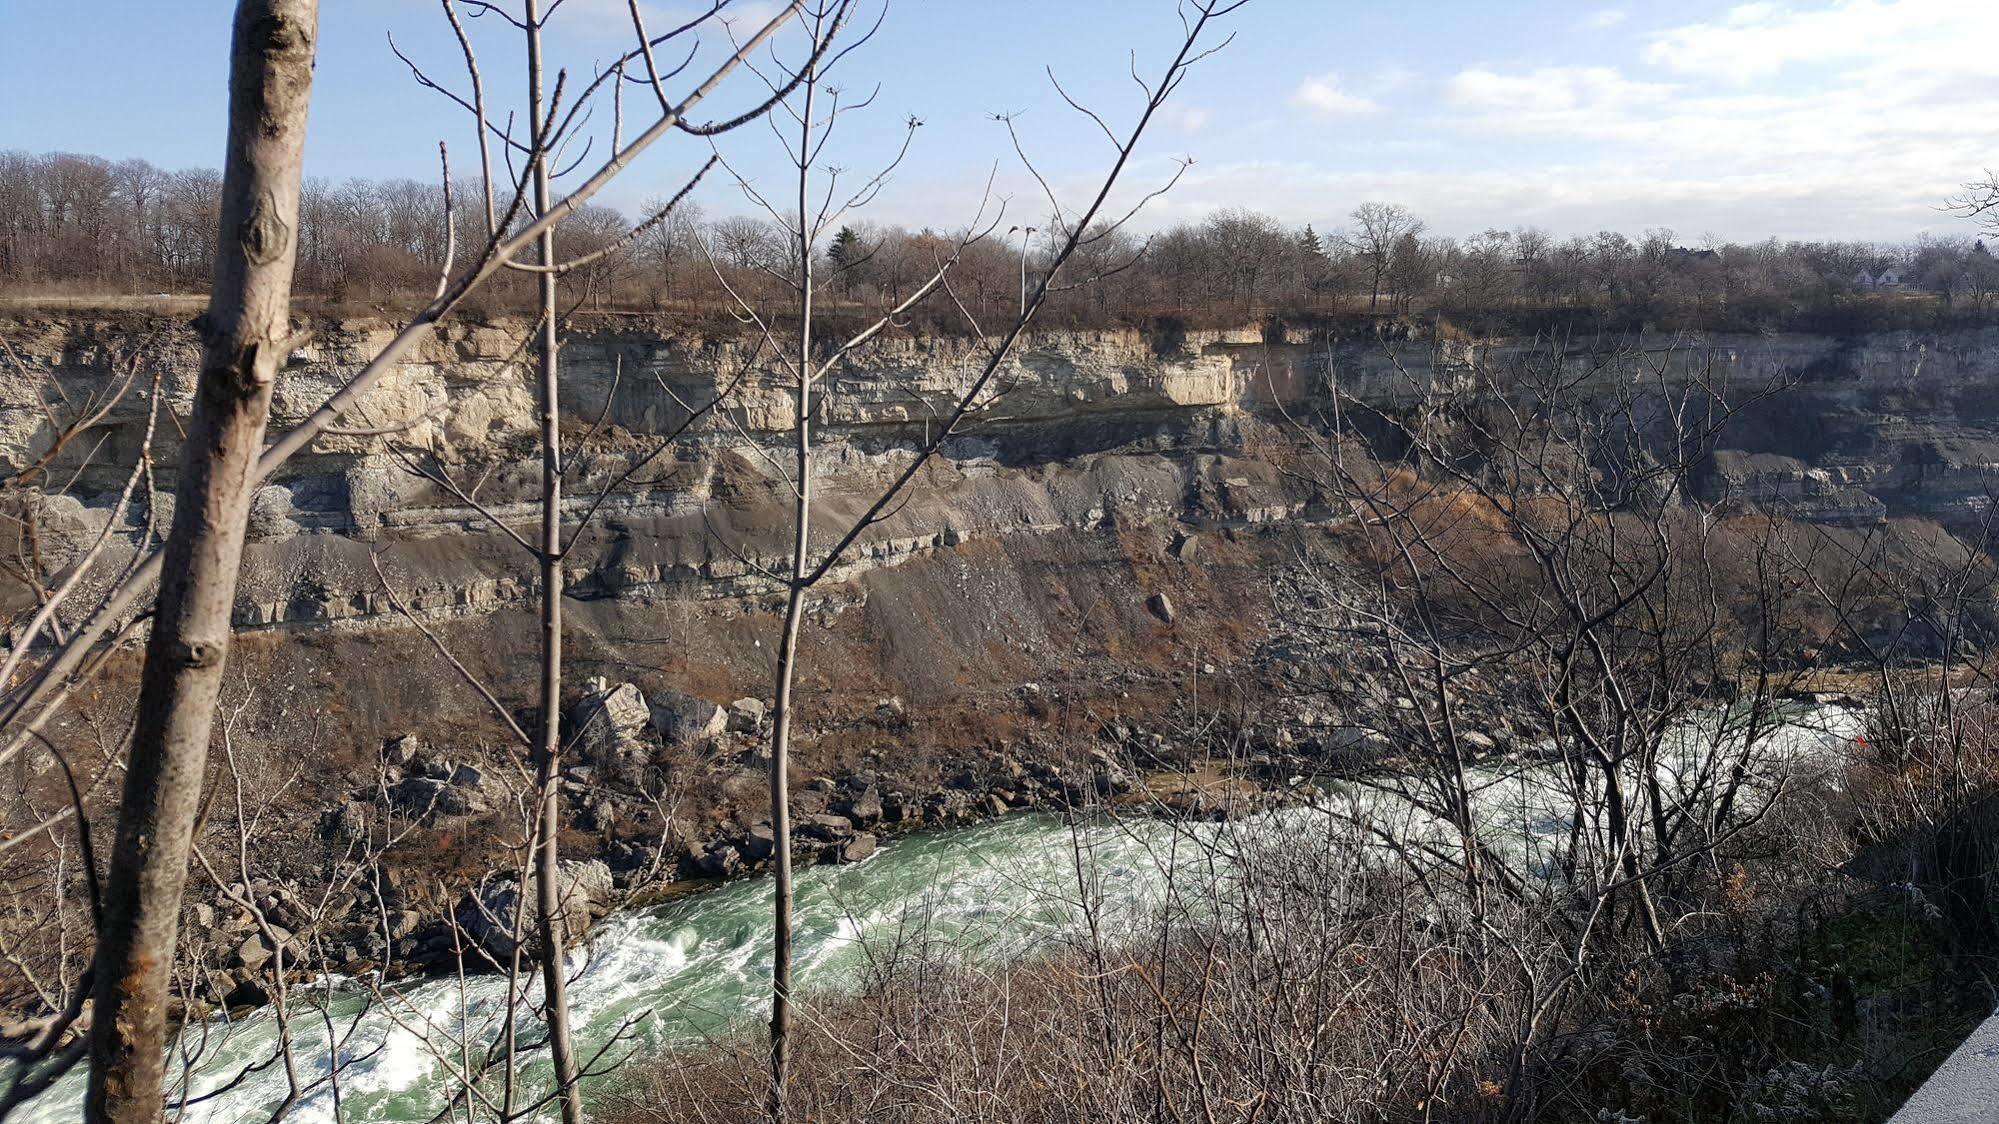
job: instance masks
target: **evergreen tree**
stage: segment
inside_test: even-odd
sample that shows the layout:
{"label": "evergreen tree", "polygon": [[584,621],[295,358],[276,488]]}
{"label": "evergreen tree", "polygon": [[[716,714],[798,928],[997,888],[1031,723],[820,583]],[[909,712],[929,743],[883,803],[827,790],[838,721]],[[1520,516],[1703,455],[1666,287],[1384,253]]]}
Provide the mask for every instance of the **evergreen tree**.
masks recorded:
{"label": "evergreen tree", "polygon": [[859,237],[851,227],[843,226],[832,239],[827,251],[827,258],[842,289],[850,292],[857,279],[854,275],[857,267],[867,256]]}
{"label": "evergreen tree", "polygon": [[1312,226],[1308,223],[1296,237],[1296,281],[1306,293],[1315,293],[1322,289],[1326,283],[1329,264],[1324,245]]}

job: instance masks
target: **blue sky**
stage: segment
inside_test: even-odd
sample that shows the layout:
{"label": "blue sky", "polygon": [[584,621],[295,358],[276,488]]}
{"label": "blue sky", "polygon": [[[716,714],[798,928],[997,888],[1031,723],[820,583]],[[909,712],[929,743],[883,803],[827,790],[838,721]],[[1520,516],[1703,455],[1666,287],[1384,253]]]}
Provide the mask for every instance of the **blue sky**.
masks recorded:
{"label": "blue sky", "polygon": [[[1970,228],[1935,209],[1956,184],[1999,161],[1999,0],[1802,0],[1631,2],[1254,0],[1231,21],[1238,38],[1188,80],[1132,172],[1133,190],[1156,183],[1180,154],[1197,160],[1181,187],[1146,213],[1151,226],[1238,204],[1333,230],[1362,199],[1402,201],[1447,234],[1532,223],[1563,233],[1669,226],[1684,240],[1775,236],[1894,239]],[[925,120],[913,155],[866,217],[947,227],[965,221],[992,167],[1019,214],[1033,201],[991,113],[1015,110],[1034,153],[1057,185],[1078,192],[1106,162],[1105,142],[1052,95],[1042,66],[1116,122],[1135,109],[1125,52],[1153,71],[1178,28],[1170,0],[896,0],[878,37],[844,63],[849,88],[881,87],[875,109],[844,126],[840,161],[860,172],[888,151],[909,113]],[[82,5],[0,0],[0,147],[142,157],[169,167],[219,164],[230,4],[224,0],[106,0]],[[432,176],[439,138],[469,162],[471,139],[457,110],[414,85],[387,48],[385,32],[446,77],[457,55],[435,4],[424,0],[325,0],[307,169],[314,176]],[[581,73],[629,37],[623,0],[567,0],[553,49]],[[680,139],[634,168],[604,201],[630,209],[644,196],[669,191],[706,150]],[[769,133],[742,132],[723,143],[731,164],[763,183],[779,174]],[[479,35],[490,79],[511,93],[513,45],[493,31]],[[710,214],[747,210],[739,194],[717,181],[703,195]],[[686,0],[649,0],[649,18],[661,26]],[[746,19],[769,10],[769,0],[748,0]]]}

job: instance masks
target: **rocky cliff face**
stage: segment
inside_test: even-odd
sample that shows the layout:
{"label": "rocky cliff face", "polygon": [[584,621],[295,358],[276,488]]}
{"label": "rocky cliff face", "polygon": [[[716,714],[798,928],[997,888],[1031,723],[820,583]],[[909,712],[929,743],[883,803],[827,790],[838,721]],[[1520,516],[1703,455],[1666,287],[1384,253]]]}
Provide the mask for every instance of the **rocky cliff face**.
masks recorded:
{"label": "rocky cliff face", "polygon": [[[1117,603],[1131,605],[1211,572],[1174,554],[1172,544],[1209,530],[1283,527],[1325,511],[1294,426],[1316,424],[1335,388],[1390,409],[1436,395],[1479,393],[1534,341],[1327,341],[1281,330],[1168,334],[1120,330],[1036,335],[1008,368],[974,424],[946,445],[899,516],[875,529],[841,569],[820,610],[828,620],[893,582],[946,617],[996,613],[991,597],[1015,597],[1033,557],[1064,587],[1080,569],[1118,559]],[[526,603],[530,562],[489,520],[530,526],[535,485],[531,385],[516,360],[522,325],[452,325],[371,391],[343,434],[326,436],[261,492],[238,616],[247,629],[400,626],[375,561],[413,611],[448,621],[485,617]],[[575,333],[563,352],[574,469],[568,492],[572,520],[603,500],[566,573],[570,595],[619,620],[754,617],[773,588],[758,573],[780,559],[791,397],[744,369],[756,361],[750,340],[600,323]],[[1853,340],[1800,336],[1636,340],[1631,360],[1740,387],[1793,384],[1740,415],[1703,478],[1709,498],[1778,505],[1817,518],[1858,523],[1904,513],[1949,520],[1969,516],[1999,458],[1999,330],[1941,336],[1885,335]],[[0,384],[0,467],[18,468],[43,455],[65,407],[105,392],[137,358],[135,389],[56,460],[51,477],[74,483],[44,505],[45,549],[55,554],[101,528],[138,449],[156,371],[165,410],[154,452],[166,491],[196,365],[196,340],[184,325],[135,319],[23,319],[3,329],[25,368]],[[826,530],[854,516],[977,370],[973,345],[964,339],[883,339],[833,375],[818,403]],[[300,418],[375,353],[392,329],[379,321],[322,322],[285,368],[276,399],[277,425]],[[740,679],[763,658],[754,644],[748,653],[714,651],[719,679]],[[943,689],[966,668],[948,660],[903,669]],[[888,676],[896,642],[876,619],[870,666]],[[663,450],[658,441],[719,395],[722,404]],[[998,619],[974,649],[1020,643]],[[1050,619],[1038,629],[1048,643],[1074,623]],[[133,534],[149,515],[142,501],[124,519]],[[924,564],[898,580],[883,575],[912,561]],[[939,627],[967,642],[962,618]]]}
{"label": "rocky cliff face", "polygon": [[[353,427],[394,434],[327,436],[259,494],[239,621],[252,627],[373,618],[390,610],[367,556],[385,547],[410,570],[412,604],[427,612],[478,612],[520,599],[527,586],[490,519],[528,524],[536,486],[530,386],[515,357],[519,327],[455,327],[381,382],[351,418]],[[1281,513],[1296,505],[1276,490],[1244,492],[1246,476],[1217,466],[1239,455],[1249,408],[1259,395],[1234,353],[1245,341],[1221,335],[1162,345],[1133,333],[1045,337],[1021,354],[974,425],[947,450],[908,509],[863,544],[849,574],[971,539],[1166,520],[1210,508],[1213,515]],[[791,397],[754,378],[736,381],[753,357],[746,341],[602,330],[580,334],[564,350],[566,407],[576,448],[568,514],[578,520],[609,490],[567,580],[576,595],[735,597],[755,592],[757,566],[775,561]],[[906,462],[903,447],[942,413],[976,369],[965,340],[886,341],[832,378],[815,421],[824,442],[828,526]],[[186,412],[197,352],[187,331],[132,323],[50,322],[15,326],[9,334],[30,370],[7,384],[0,406],[0,466],[18,468],[44,453],[54,430],[45,399],[81,400],[118,381],[125,355],[165,374],[163,405],[176,416]],[[135,389],[61,459],[75,486],[50,503],[50,523],[64,537],[79,538],[100,528],[137,453],[149,404],[143,373]],[[277,425],[301,417],[371,357],[391,331],[385,324],[329,323],[286,366],[276,399]],[[177,428],[166,420],[155,448],[163,491],[170,490]],[[663,452],[658,439],[721,394],[724,403]],[[125,521],[135,531],[149,515],[140,502]]]}
{"label": "rocky cliff face", "polygon": [[[1106,331],[1039,335],[1022,349],[972,428],[950,442],[908,508],[865,543],[844,577],[981,540],[1126,528],[1195,528],[1280,520],[1312,508],[1313,490],[1282,472],[1295,454],[1287,420],[1311,423],[1334,387],[1379,405],[1478,391],[1534,342],[1316,342],[1303,333]],[[528,570],[488,521],[533,522],[532,389],[516,358],[522,327],[449,327],[383,381],[349,420],[353,429],[395,432],[324,437],[258,495],[252,555],[238,615],[251,628],[375,620],[391,611],[369,556],[385,550],[413,608],[447,616],[484,613],[526,597]],[[748,598],[761,592],[757,569],[778,559],[792,397],[743,369],[757,360],[749,340],[600,326],[576,334],[563,354],[576,474],[570,483],[570,517],[580,518],[609,490],[567,577],[572,595],[653,600]],[[1747,388],[1794,382],[1735,420],[1703,483],[1710,497],[1786,506],[1814,517],[1865,523],[1894,513],[1964,519],[1982,499],[1999,457],[1999,329],[1937,337],[1898,333],[1846,341],[1810,336],[1637,341],[1641,359]],[[44,452],[63,402],[84,402],[140,363],[135,388],[55,464],[75,485],[50,506],[50,526],[74,538],[102,526],[144,431],[150,375],[161,372],[163,408],[182,417],[196,368],[196,342],[185,326],[140,320],[43,320],[9,325],[5,333],[28,369],[0,385],[0,466],[23,466]],[[854,513],[977,370],[969,340],[902,338],[881,341],[833,376],[815,420],[825,445],[827,527]],[[279,425],[303,416],[386,343],[391,327],[379,322],[325,322],[284,369],[276,403]],[[164,417],[155,449],[161,490],[171,490],[178,427]],[[723,404],[663,451],[657,440],[720,395]],[[149,514],[143,501],[125,519],[135,531]]]}
{"label": "rocky cliff face", "polygon": [[[977,539],[1138,523],[1265,521],[1297,513],[1312,498],[1257,452],[1287,445],[1285,417],[1310,421],[1332,389],[1387,404],[1466,389],[1535,343],[1334,342],[1252,331],[1166,335],[1108,331],[1039,335],[1018,355],[973,427],[951,443],[910,508],[868,541],[851,572]],[[405,544],[415,604],[429,612],[475,612],[517,600],[525,590],[488,518],[527,523],[534,490],[531,386],[515,360],[521,326],[455,326],[443,331],[367,396],[351,426],[393,434],[327,436],[262,491],[240,620],[250,627],[375,617],[389,610],[366,556],[386,544]],[[782,438],[793,418],[791,397],[753,376],[735,382],[755,359],[749,340],[602,327],[580,333],[565,349],[566,407],[578,446],[569,513],[579,519],[609,487],[598,528],[570,571],[570,587],[582,595],[733,597],[753,592],[755,567],[775,557]],[[1747,388],[1794,380],[1795,385],[1739,417],[1705,479],[1711,498],[1782,504],[1820,518],[1865,522],[1891,514],[1966,516],[1999,460],[1999,330],[1936,337],[1895,334],[1852,340],[1799,336],[1640,340],[1642,358]],[[129,356],[142,365],[138,384],[54,466],[74,487],[52,505],[53,526],[74,537],[100,526],[142,435],[149,373],[161,371],[167,411],[185,414],[197,348],[186,327],[150,321],[51,320],[13,324],[6,333],[28,368],[0,386],[0,467],[22,467],[44,452],[62,408],[112,386]],[[835,374],[819,401],[830,516],[845,513],[903,461],[900,449],[945,409],[977,368],[968,340],[902,338],[880,342]],[[275,403],[279,425],[301,417],[363,364],[392,331],[382,322],[322,323],[286,366]],[[721,394],[724,404],[638,472],[659,438]],[[176,426],[166,418],[155,450],[163,488],[170,488]],[[425,476],[448,476],[478,504]],[[143,502],[126,522],[143,525]]]}

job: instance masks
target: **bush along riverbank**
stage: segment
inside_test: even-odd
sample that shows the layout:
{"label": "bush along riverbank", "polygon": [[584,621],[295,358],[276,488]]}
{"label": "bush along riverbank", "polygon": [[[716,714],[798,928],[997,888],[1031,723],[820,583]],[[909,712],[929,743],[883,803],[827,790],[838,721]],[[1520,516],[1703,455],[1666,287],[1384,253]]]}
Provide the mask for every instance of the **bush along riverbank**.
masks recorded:
{"label": "bush along riverbank", "polygon": [[[220,866],[190,909],[188,960],[193,1014],[269,1003],[276,971],[303,981],[325,971],[360,978],[506,969],[515,953],[535,943],[519,922],[519,871],[525,778],[517,762],[487,752],[450,748],[406,735],[386,740],[369,784],[356,786],[315,821],[287,823],[274,799],[246,878],[230,881]],[[809,775],[794,784],[794,862],[802,865],[856,863],[896,836],[975,824],[1022,812],[1113,812],[1202,821],[1227,820],[1316,800],[1327,778],[1392,775],[1412,767],[1409,699],[1387,696],[1331,700],[1311,694],[1253,718],[1243,714],[1116,716],[1075,737],[1036,737],[1012,746],[979,745],[945,760],[902,763],[878,748],[837,776]],[[774,848],[764,787],[766,707],[753,697],[722,704],[668,692],[647,696],[632,684],[597,681],[570,710],[570,761],[561,784],[566,816],[562,937],[572,944],[611,911],[669,900],[768,870]],[[1533,759],[1537,731],[1492,700],[1468,738],[1479,761],[1508,762]],[[878,737],[909,733],[901,700],[889,698],[868,719]],[[1051,705],[1030,685],[1020,690],[1024,707]]]}
{"label": "bush along riverbank", "polygon": [[[800,853],[823,865],[806,881],[801,928],[812,1016],[804,1021],[799,1087],[822,1119],[981,1119],[979,1104],[1005,1103],[1023,1119],[1198,1114],[1201,1097],[1289,1120],[1331,1103],[1351,1119],[1494,1119],[1531,1097],[1541,1118],[1584,1119],[1603,1106],[1628,1118],[1879,1120],[1967,1025],[1982,966],[1965,841],[1983,838],[1976,800],[1936,825],[1915,817],[1910,785],[1937,773],[1891,752],[1878,715],[1803,696],[1787,704],[1796,723],[1753,762],[1782,798],[1654,905],[1671,920],[1658,948],[1631,924],[1595,928],[1573,895],[1525,886],[1479,899],[1449,884],[1449,826],[1406,797],[1435,779],[1405,747],[1357,770],[1352,722],[1284,723],[1291,748],[1257,727],[1210,721],[1207,742],[1125,720],[1104,722],[1063,768],[994,751],[922,788],[883,770],[801,785]],[[573,838],[564,898],[621,910],[573,960],[590,1043],[644,1046],[633,1062],[589,1084],[603,1120],[752,1120],[764,1055],[753,1017],[763,997],[769,882],[715,875],[713,855],[735,853],[727,875],[755,873],[755,822],[688,843],[671,836],[641,864],[619,867]],[[271,881],[249,887],[249,924],[210,979],[230,983],[243,1056],[269,1050],[277,1005],[246,1012],[243,1004],[289,998],[294,1010],[352,1011],[350,1099],[426,1114],[452,1080],[436,1065],[381,1087],[372,1050],[399,1024],[383,1012],[479,1009],[531,935],[514,928],[515,885],[502,870],[428,916],[357,880],[345,915],[320,923],[325,900]],[[374,863],[378,872],[508,807],[504,780],[399,738],[389,744],[362,823],[408,825]],[[1565,790],[1563,757],[1516,729],[1514,744],[1471,764],[1481,836],[1526,854],[1571,830],[1536,809]],[[603,768],[634,745],[590,732],[617,708],[655,767],[673,726],[648,699],[649,731],[635,732],[623,685],[599,684],[572,713],[583,768]],[[391,960],[353,966],[330,1004],[309,987],[315,950],[342,951],[341,925],[386,917]],[[726,707],[695,749],[731,773],[756,764],[755,706]],[[385,815],[413,790],[425,793],[421,815]],[[892,851],[856,865],[868,843],[907,833]],[[1404,733],[1392,698],[1371,733]],[[621,810],[651,799],[641,776],[618,801]],[[1590,942],[1583,971],[1565,950]],[[1521,1013],[1544,1015],[1523,1041]],[[1015,815],[1085,809],[1086,818]],[[265,1094],[246,1082],[239,1108]],[[585,800],[611,787],[594,774]],[[414,878],[388,891],[418,897]]]}
{"label": "bush along riverbank", "polygon": [[[525,777],[518,760],[477,748],[451,748],[408,735],[385,740],[372,776],[311,817],[295,816],[282,788],[244,806],[252,847],[240,871],[218,862],[192,893],[186,949],[192,1015],[271,1002],[274,972],[302,982],[326,971],[361,978],[504,969],[517,951],[535,944],[518,916]],[[879,748],[838,776],[812,775],[795,782],[793,853],[797,865],[846,864],[866,859],[891,837],[974,824],[1022,812],[1087,812],[1115,807],[1136,814],[1207,820],[1231,818],[1296,803],[1316,791],[1304,778],[1351,760],[1355,733],[1252,743],[1251,733],[1216,723],[1192,739],[1172,720],[1153,730],[1122,716],[1079,738],[1035,738],[1007,747],[985,743],[940,761],[897,762]],[[669,693],[647,697],[631,683],[596,682],[570,711],[571,751],[561,784],[566,822],[563,871],[564,938],[572,943],[613,910],[669,900],[767,870],[775,847],[764,790],[766,707],[751,697],[720,704]],[[901,700],[885,699],[869,719],[877,738],[892,738],[909,728]]]}
{"label": "bush along riverbank", "polygon": [[[1991,1007],[1992,854],[1999,772],[1986,762],[1946,783],[1935,769],[1947,745],[1896,743],[1877,712],[1823,706],[1787,742],[1800,767],[1766,774],[1776,797],[1754,823],[1704,856],[1702,871],[1654,897],[1666,934],[1661,942],[1562,889],[1563,874],[1482,899],[1447,881],[1458,861],[1438,820],[1395,815],[1375,786],[1329,784],[1308,809],[1149,838],[1139,859],[1081,845],[1051,860],[1068,883],[1072,923],[1028,942],[1032,954],[978,959],[919,924],[878,934],[853,987],[818,994],[800,1026],[797,1111],[824,1120],[1244,1120],[1881,1121]],[[739,1019],[736,1032],[646,1057],[601,1094],[605,1119],[620,1124],[757,1120],[764,1058],[760,1028]],[[1526,766],[1474,769],[1481,836],[1558,842],[1570,827],[1537,811],[1534,795],[1560,791],[1565,764],[1556,756]],[[1140,908],[1097,891],[1107,873],[1138,870],[1157,882]],[[1966,766],[1997,744],[1989,713],[1969,720]]]}

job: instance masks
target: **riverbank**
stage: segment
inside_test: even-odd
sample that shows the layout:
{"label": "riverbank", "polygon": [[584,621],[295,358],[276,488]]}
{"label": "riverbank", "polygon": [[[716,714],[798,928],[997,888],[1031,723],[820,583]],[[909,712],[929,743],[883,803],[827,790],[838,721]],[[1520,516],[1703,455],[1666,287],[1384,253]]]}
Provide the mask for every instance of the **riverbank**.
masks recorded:
{"label": "riverbank", "polygon": [[[1280,726],[1243,726],[1211,715],[1197,739],[1185,737],[1186,722],[1150,729],[1128,716],[1103,724],[1087,742],[1039,740],[1007,749],[984,746],[933,772],[883,767],[794,781],[794,861],[803,866],[853,864],[889,842],[1033,813],[1134,815],[1168,821],[1224,822],[1312,803],[1330,780],[1398,775],[1422,764],[1386,732],[1408,719],[1391,698],[1379,715],[1312,710]],[[474,765],[405,736],[387,743],[376,783],[317,820],[320,838],[364,844],[389,816],[404,816],[400,843],[372,856],[373,867],[342,885],[263,879],[232,886],[196,885],[186,948],[196,966],[184,1018],[242,1017],[272,1001],[275,970],[296,987],[329,974],[391,981],[503,971],[519,940],[495,919],[511,904],[516,875],[502,866],[459,878],[473,890],[420,905],[410,872],[437,858],[439,839],[463,846],[513,798],[490,762]],[[658,834],[614,828],[637,824],[663,769],[651,763],[668,749],[642,740],[684,721],[643,702],[630,684],[601,684],[572,710],[576,755],[562,784],[570,817],[608,829],[566,842],[565,881],[572,941],[614,912],[671,903],[767,872],[774,846],[761,799],[761,716],[753,699],[725,708],[681,698],[671,705],[715,710],[692,754],[730,781],[705,791],[749,793],[735,802],[716,801],[704,815],[668,813]],[[1538,760],[1532,732],[1487,719],[1465,735],[1469,765],[1532,765]],[[1792,704],[1844,711],[1858,705],[1849,695],[1798,694]]]}
{"label": "riverbank", "polygon": [[[1056,1017],[1101,1014],[1134,1033],[1162,1013],[1146,988],[1157,985],[1177,1020],[1193,1017],[1200,983],[1185,972],[1208,956],[1215,1033],[1253,1016],[1268,1035],[1289,1026],[1284,1005],[1337,980],[1355,1005],[1337,1012],[1340,1039],[1325,1063],[1380,1047],[1391,1060],[1404,1048],[1357,1033],[1367,1011],[1483,1001],[1481,989],[1454,975],[1468,964],[1438,920],[1407,930],[1393,916],[1424,913],[1421,895],[1389,878],[1400,858],[1384,839],[1420,846],[1436,825],[1374,783],[1297,782],[1282,806],[1228,818],[1207,812],[1162,816],[1158,790],[1183,791],[1181,774],[1152,773],[1083,818],[1021,808],[969,826],[896,835],[863,860],[801,870],[797,915],[799,985],[808,1000],[799,1086],[833,1119],[856,1118],[860,1092],[908,1067],[958,1065],[984,1036],[1015,1043],[1005,1056],[1058,1074],[1083,1061],[1092,1023]],[[703,891],[616,912],[571,957],[571,1003],[585,1050],[633,1051],[640,1060],[588,1085],[604,1120],[734,1119],[728,1074],[756,1075],[756,1024],[768,990],[771,884],[765,877],[705,881]],[[292,1118],[329,1121],[337,1091],[342,1121],[405,1121],[435,1114],[458,1080],[455,1060],[491,1048],[510,984],[500,974],[444,974],[392,982],[371,978],[324,979],[293,992],[292,1050],[312,1082]],[[1848,769],[1863,719],[1844,706],[1800,714],[1768,752],[1787,769],[1757,771],[1806,802],[1744,848],[1751,855],[1784,840],[1784,855],[1834,829],[1805,810]],[[200,1023],[203,1054],[189,1089],[228,1091],[189,1108],[186,1121],[235,1121],[286,1093],[276,1066],[242,1074],[277,1048],[283,1028],[275,1010],[261,1009]],[[1539,809],[1562,802],[1562,770],[1521,755],[1476,767],[1481,832],[1510,851],[1554,844],[1566,828]],[[1841,939],[1853,955],[1914,954],[1919,946],[1900,914],[1877,914],[1863,927],[1841,913],[1807,934],[1811,945]],[[1788,1020],[1822,950],[1756,987],[1756,1019]],[[1743,907],[1726,928],[1685,934],[1678,955],[1718,956],[1720,934],[1753,943],[1766,904]],[[1739,971],[1714,960],[1690,982],[1668,956],[1644,976],[1709,995],[1728,986],[1701,973]],[[1865,1003],[1909,985],[1904,965],[1851,971]],[[994,1088],[1023,1113],[1070,1103],[1058,1088],[1002,1084]],[[1236,925],[1251,925],[1268,944],[1259,973],[1238,961]],[[522,1098],[547,1082],[546,1064],[532,1051],[511,1065]],[[67,1085],[29,1109],[35,1124],[68,1119]],[[1189,772],[1210,792],[1239,795],[1237,773],[1217,767]],[[932,1046],[889,1058],[871,1055],[889,1030]],[[1781,879],[1781,866],[1754,859],[1749,879]],[[1812,1018],[1837,1022],[1837,1001],[1814,1000]],[[1492,1046],[1482,1016],[1469,1053]],[[1716,1037],[1747,1033],[1743,1010]],[[1269,995],[1255,979],[1294,979]],[[537,1038],[533,1017],[523,1016],[521,1035]],[[886,1119],[943,1119],[897,1110]],[[1529,924],[1494,913],[1489,924]],[[1101,1075],[1110,1089],[1129,1076]]]}

